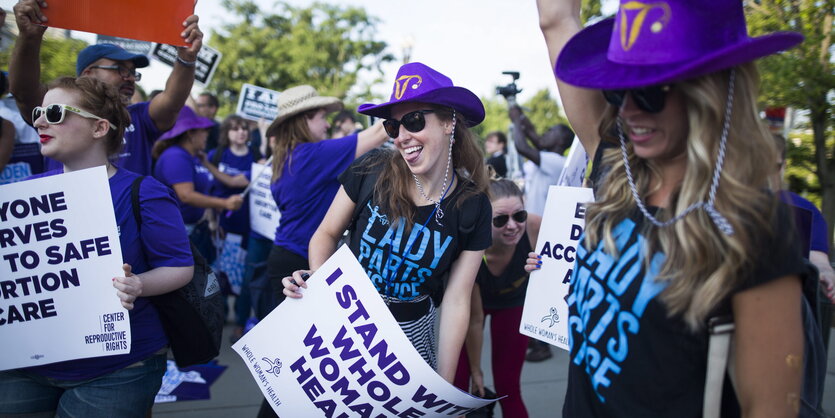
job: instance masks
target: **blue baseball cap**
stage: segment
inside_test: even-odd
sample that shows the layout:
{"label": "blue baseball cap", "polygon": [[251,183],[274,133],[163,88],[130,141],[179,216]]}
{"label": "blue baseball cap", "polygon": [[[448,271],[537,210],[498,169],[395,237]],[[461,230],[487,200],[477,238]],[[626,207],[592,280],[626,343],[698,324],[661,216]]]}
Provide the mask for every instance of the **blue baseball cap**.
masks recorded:
{"label": "blue baseball cap", "polygon": [[101,58],[106,58],[117,61],[132,61],[137,69],[149,66],[149,59],[144,55],[131,53],[116,45],[107,43],[103,43],[86,47],[78,54],[77,61],[77,75],[80,75],[91,64]]}

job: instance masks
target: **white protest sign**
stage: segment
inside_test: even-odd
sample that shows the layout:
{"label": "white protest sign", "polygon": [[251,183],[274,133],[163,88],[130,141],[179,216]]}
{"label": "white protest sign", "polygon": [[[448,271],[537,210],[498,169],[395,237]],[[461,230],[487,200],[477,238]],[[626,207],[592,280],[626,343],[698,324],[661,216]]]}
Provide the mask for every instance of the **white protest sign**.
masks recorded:
{"label": "white protest sign", "polygon": [[287,299],[232,347],[246,363],[267,400],[280,417],[374,417],[383,416],[416,417],[459,416],[492,402],[471,396],[449,384],[432,369],[409,342],[361,266],[347,246],[342,246],[308,281],[301,299]]}
{"label": "white protest sign", "polygon": [[526,295],[520,327],[520,333],[568,350],[568,308],[566,299],[569,289],[569,283],[576,255],[576,249],[585,225],[585,204],[593,201],[592,189],[560,186],[550,186],[535,252],[542,256],[542,265],[540,270],[531,273]]}
{"label": "white protest sign", "polygon": [[121,305],[110,278],[124,275],[122,256],[106,169],[102,166],[95,168],[0,186],[0,278],[0,362],[0,370],[45,364],[74,359],[120,354],[130,352],[131,339],[128,313]]}
{"label": "white protest sign", "polygon": [[270,186],[272,174],[272,170],[268,167],[261,164],[253,163],[251,171],[252,175],[258,177],[253,177],[252,182],[252,187],[249,193],[249,204],[251,229],[265,237],[273,240],[280,221],[280,213],[273,198]]}
{"label": "white protest sign", "polygon": [[[208,85],[222,58],[222,53],[204,44],[198,53],[195,65],[195,81],[203,85]],[[177,60],[178,48],[172,45],[156,43],[151,50],[150,57],[167,65],[173,67]]]}
{"label": "white protest sign", "polygon": [[248,84],[243,84],[239,96],[236,112],[239,115],[247,119],[258,121],[262,119],[272,121],[278,116],[278,105],[277,101],[279,92],[269,89]]}
{"label": "white protest sign", "polygon": [[576,135],[569,152],[565,164],[558,180],[557,185],[563,186],[582,187],[585,176],[586,169],[588,165],[588,156],[578,137]]}

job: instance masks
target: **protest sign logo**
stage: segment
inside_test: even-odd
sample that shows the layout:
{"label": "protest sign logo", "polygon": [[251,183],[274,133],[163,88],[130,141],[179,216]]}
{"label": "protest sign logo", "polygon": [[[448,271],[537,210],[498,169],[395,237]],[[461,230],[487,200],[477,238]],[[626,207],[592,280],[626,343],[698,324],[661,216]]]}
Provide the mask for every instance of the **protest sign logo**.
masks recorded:
{"label": "protest sign logo", "polygon": [[281,372],[282,363],[278,357],[273,360],[267,357],[263,357],[262,360],[266,362],[268,367],[264,370],[268,373],[272,374],[276,376]]}
{"label": "protest sign logo", "polygon": [[548,321],[549,323],[548,327],[550,328],[552,327],[560,321],[560,317],[558,311],[556,307],[552,307],[549,309],[549,313],[542,318],[541,322],[545,322]]}

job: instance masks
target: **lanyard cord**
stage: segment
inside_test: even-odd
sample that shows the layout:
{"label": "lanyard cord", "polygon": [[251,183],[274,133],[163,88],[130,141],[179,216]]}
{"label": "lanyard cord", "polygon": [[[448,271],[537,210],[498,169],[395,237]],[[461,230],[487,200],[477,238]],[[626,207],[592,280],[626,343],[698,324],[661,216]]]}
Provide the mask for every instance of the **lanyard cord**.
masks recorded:
{"label": "lanyard cord", "polygon": [[[408,243],[406,249],[402,252],[403,256],[401,264],[405,262],[407,255],[418,238],[418,236],[439,209],[441,204],[455,181],[455,171],[453,170],[452,180],[447,187],[440,199],[437,203],[429,216],[426,220],[420,227],[414,235],[415,239]],[[387,297],[392,298],[391,291],[392,288],[391,283],[395,274],[401,265],[397,264],[393,270],[386,275],[384,293]],[[385,263],[390,257],[390,256],[395,254],[392,247],[391,241],[388,242],[388,256],[381,262]],[[385,301],[388,305],[388,300]]]}

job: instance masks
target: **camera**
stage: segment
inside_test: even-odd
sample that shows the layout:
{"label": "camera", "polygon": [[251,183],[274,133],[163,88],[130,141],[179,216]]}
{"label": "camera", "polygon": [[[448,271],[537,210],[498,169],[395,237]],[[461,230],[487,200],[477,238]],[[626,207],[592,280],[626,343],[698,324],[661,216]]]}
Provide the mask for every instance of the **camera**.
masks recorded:
{"label": "camera", "polygon": [[516,84],[516,80],[518,80],[520,76],[520,73],[515,71],[505,71],[501,74],[509,75],[512,77],[512,81],[508,85],[496,87],[496,95],[502,95],[508,101],[515,100],[515,96],[522,91]]}

